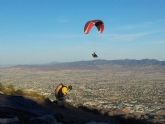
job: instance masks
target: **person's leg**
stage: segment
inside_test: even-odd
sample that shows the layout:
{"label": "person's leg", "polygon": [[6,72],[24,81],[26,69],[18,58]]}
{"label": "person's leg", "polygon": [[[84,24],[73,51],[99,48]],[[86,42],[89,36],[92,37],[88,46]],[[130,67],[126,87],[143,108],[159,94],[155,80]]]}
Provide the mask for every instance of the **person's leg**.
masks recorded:
{"label": "person's leg", "polygon": [[63,97],[57,100],[57,104],[62,107],[63,107],[65,102],[65,98]]}

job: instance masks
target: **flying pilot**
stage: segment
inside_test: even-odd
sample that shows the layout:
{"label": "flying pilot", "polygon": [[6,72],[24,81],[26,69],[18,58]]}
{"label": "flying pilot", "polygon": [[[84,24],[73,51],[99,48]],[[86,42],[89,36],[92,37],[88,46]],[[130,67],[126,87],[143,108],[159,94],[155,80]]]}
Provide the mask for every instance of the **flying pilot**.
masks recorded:
{"label": "flying pilot", "polygon": [[99,57],[98,56],[95,52],[91,55],[95,58]]}

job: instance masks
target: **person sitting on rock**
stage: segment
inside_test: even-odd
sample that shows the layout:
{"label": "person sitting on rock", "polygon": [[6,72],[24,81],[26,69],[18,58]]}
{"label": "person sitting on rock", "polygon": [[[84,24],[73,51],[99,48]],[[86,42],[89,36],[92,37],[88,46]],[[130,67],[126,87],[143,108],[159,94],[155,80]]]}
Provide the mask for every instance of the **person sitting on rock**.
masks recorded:
{"label": "person sitting on rock", "polygon": [[70,86],[72,85],[66,86],[61,83],[61,84],[58,85],[55,90],[55,96],[58,102],[59,101],[64,101],[66,97],[70,90],[72,90],[72,86]]}

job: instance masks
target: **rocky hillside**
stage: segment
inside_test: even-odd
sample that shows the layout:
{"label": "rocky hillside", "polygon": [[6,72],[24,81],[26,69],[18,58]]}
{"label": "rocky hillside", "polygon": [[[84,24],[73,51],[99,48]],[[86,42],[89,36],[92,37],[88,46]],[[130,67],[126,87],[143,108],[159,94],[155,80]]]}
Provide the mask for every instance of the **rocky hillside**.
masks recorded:
{"label": "rocky hillside", "polygon": [[[9,92],[9,88],[8,86],[8,90],[1,90],[5,88],[1,87],[0,100],[0,123],[3,124],[35,124],[39,123],[46,124],[152,124],[152,122],[147,121],[148,116],[146,115],[127,114],[126,112],[119,110],[108,112],[105,110],[98,110],[93,108],[89,108],[79,105],[81,106],[74,107],[70,104],[65,102],[63,106],[59,105],[56,101],[51,101],[47,98],[41,97],[34,95],[34,96],[29,93],[28,94],[24,91],[20,92],[16,92],[17,90],[12,89],[13,92]],[[8,95],[5,95],[7,91]],[[26,96],[24,96],[20,94],[24,94]],[[114,114],[109,114],[109,113],[113,113]],[[159,123],[158,121],[155,123]]]}

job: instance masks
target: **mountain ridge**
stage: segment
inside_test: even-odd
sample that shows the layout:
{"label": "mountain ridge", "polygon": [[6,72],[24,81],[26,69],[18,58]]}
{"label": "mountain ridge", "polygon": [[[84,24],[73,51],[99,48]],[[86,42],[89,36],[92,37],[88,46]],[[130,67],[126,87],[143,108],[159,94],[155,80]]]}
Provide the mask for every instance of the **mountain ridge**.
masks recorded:
{"label": "mountain ridge", "polygon": [[144,65],[142,66],[149,65],[161,65],[165,66],[165,61],[161,61],[156,59],[143,59],[139,60],[135,59],[124,59],[112,60],[99,59],[95,60],[78,61],[68,62],[53,62],[46,64],[28,64],[30,65],[25,64],[13,66],[14,67],[35,67],[39,66],[37,67],[44,66],[67,66],[65,65],[70,66],[75,66],[90,65],[94,65],[92,64],[99,65],[105,65],[109,64],[114,65]]}

